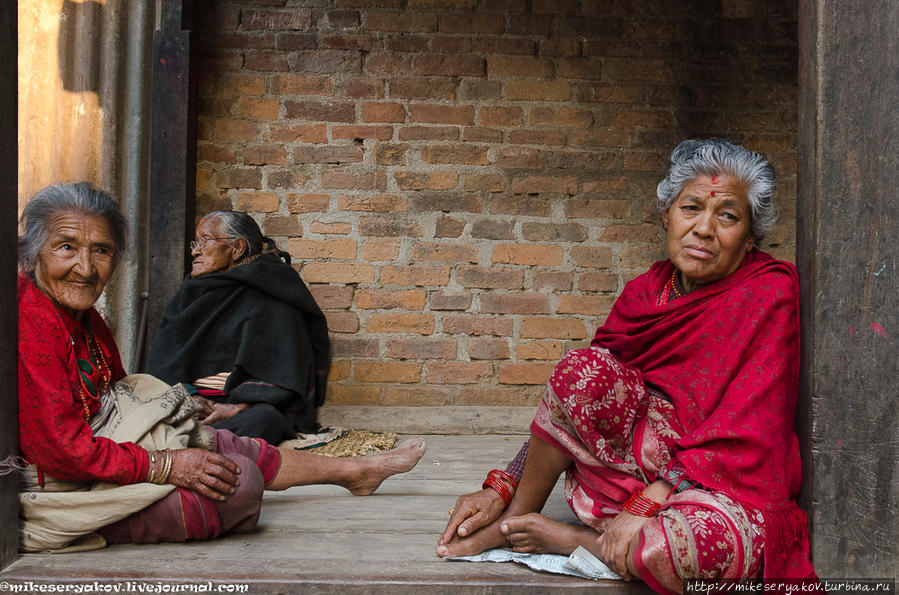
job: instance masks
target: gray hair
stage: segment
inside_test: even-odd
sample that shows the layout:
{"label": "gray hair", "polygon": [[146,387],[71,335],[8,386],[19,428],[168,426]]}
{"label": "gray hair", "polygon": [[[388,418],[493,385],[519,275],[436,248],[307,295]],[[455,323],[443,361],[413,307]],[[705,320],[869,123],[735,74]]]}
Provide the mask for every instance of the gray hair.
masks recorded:
{"label": "gray hair", "polygon": [[48,186],[38,191],[26,205],[19,220],[23,233],[18,239],[18,266],[23,272],[33,272],[36,267],[39,251],[47,240],[51,220],[60,214],[71,213],[103,217],[111,227],[114,241],[113,261],[116,265],[127,256],[127,222],[118,205],[107,192],[93,187],[88,181],[78,183],[60,183]]}
{"label": "gray hair", "polygon": [[751,230],[756,241],[760,241],[777,220],[772,200],[775,188],[775,176],[774,169],[763,155],[718,137],[704,140],[687,140],[680,143],[673,151],[670,158],[671,163],[667,176],[657,185],[657,205],[660,212],[671,206],[689,182],[699,175],[713,176],[732,175],[748,187],[747,196],[751,213]]}
{"label": "gray hair", "polygon": [[247,251],[242,258],[254,257],[264,252],[274,252],[289,264],[290,260],[289,254],[278,250],[274,240],[263,235],[262,231],[254,219],[245,213],[227,210],[220,210],[211,212],[203,217],[203,220],[210,219],[217,220],[221,223],[222,231],[227,237],[235,239],[243,239],[247,246]]}

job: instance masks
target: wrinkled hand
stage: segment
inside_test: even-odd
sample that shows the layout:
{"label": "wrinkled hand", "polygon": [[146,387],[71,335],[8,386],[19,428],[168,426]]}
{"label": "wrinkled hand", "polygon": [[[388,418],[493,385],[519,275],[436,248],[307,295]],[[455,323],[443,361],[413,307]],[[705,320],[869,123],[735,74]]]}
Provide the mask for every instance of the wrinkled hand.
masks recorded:
{"label": "wrinkled hand", "polygon": [[170,450],[173,456],[172,469],[167,483],[194,491],[213,500],[224,500],[233,493],[239,482],[239,468],[237,464],[229,459],[217,453],[197,448]]}
{"label": "wrinkled hand", "polygon": [[193,416],[198,419],[202,420],[212,414],[215,406],[214,402],[204,397],[197,395],[192,395],[192,399],[194,404],[194,412]]}
{"label": "wrinkled hand", "polygon": [[236,404],[218,403],[213,403],[213,411],[202,420],[202,423],[207,425],[230,418],[250,406],[245,403]]}
{"label": "wrinkled hand", "polygon": [[486,488],[476,492],[461,496],[457,499],[454,510],[444,531],[438,539],[438,546],[450,543],[457,535],[462,538],[467,537],[479,529],[490,524],[499,518],[505,509],[505,505],[498,492],[490,488]]}
{"label": "wrinkled hand", "polygon": [[623,511],[604,525],[604,530],[597,542],[600,558],[609,568],[625,580],[631,580],[635,577],[629,572],[627,564],[627,556],[632,539],[651,518],[638,516]]}

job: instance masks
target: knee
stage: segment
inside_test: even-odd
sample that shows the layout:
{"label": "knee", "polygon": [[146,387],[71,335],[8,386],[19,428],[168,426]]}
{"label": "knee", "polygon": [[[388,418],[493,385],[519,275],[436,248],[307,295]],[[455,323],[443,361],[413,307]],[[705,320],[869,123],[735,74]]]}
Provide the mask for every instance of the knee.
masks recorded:
{"label": "knee", "polygon": [[249,532],[255,529],[260,514],[264,489],[264,483],[262,474],[255,462],[245,456],[229,453],[228,458],[235,462],[240,469],[239,480],[235,493],[230,496],[223,502],[216,504],[222,525],[222,532],[232,531],[240,533]]}

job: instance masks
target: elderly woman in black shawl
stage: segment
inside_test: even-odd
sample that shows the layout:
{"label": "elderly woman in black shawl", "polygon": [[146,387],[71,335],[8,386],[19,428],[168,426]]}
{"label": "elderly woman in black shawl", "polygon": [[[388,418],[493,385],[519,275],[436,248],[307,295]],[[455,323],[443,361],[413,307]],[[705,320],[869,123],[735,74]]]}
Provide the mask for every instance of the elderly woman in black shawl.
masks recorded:
{"label": "elderly woman in black shawl", "polygon": [[302,280],[290,264],[290,255],[280,252],[249,215],[232,211],[216,211],[205,216],[196,227],[196,239],[191,243],[192,271],[168,305],[148,355],[147,372],[171,384],[182,382],[193,386],[203,422],[239,435],[262,438],[273,444],[318,430],[315,410],[323,403],[330,355],[327,321]]}

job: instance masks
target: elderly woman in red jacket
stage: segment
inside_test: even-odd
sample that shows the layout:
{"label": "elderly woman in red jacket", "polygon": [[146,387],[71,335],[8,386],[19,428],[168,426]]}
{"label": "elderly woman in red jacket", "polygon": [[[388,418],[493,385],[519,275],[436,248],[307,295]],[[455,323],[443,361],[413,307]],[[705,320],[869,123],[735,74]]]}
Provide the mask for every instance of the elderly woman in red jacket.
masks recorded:
{"label": "elderly woman in red jacket", "polygon": [[[658,186],[658,202],[667,236],[668,260],[654,264],[648,272],[628,283],[590,347],[567,352],[552,374],[533,423],[529,444],[506,471],[492,471],[480,492],[461,497],[437,546],[439,556],[452,557],[510,545],[517,551],[569,554],[579,545],[591,551],[622,577],[642,579],[659,592],[679,592],[687,578],[813,578],[805,517],[794,501],[802,481],[798,445],[793,426],[798,384],[799,352],[798,286],[796,268],[755,249],[773,220],[774,171],[762,155],[720,139],[683,142],[674,150],[668,175]],[[583,526],[564,525],[538,514],[562,472],[566,472],[565,494]]]}
{"label": "elderly woman in red jacket", "polygon": [[339,484],[358,496],[372,493],[388,476],[412,469],[424,453],[426,445],[417,438],[388,453],[357,459],[336,459],[293,450],[281,451],[265,442],[204,426],[194,419],[193,401],[182,385],[172,387],[148,375],[126,376],[112,335],[94,306],[125,251],[126,223],[118,207],[108,194],[85,183],[52,185],[38,192],[22,211],[23,235],[19,238],[18,313],[18,382],[20,450],[27,463],[21,483],[22,549],[26,551],[100,547],[107,543],[177,541],[214,538],[223,533],[253,531],[258,519],[263,490],[321,483]]}

